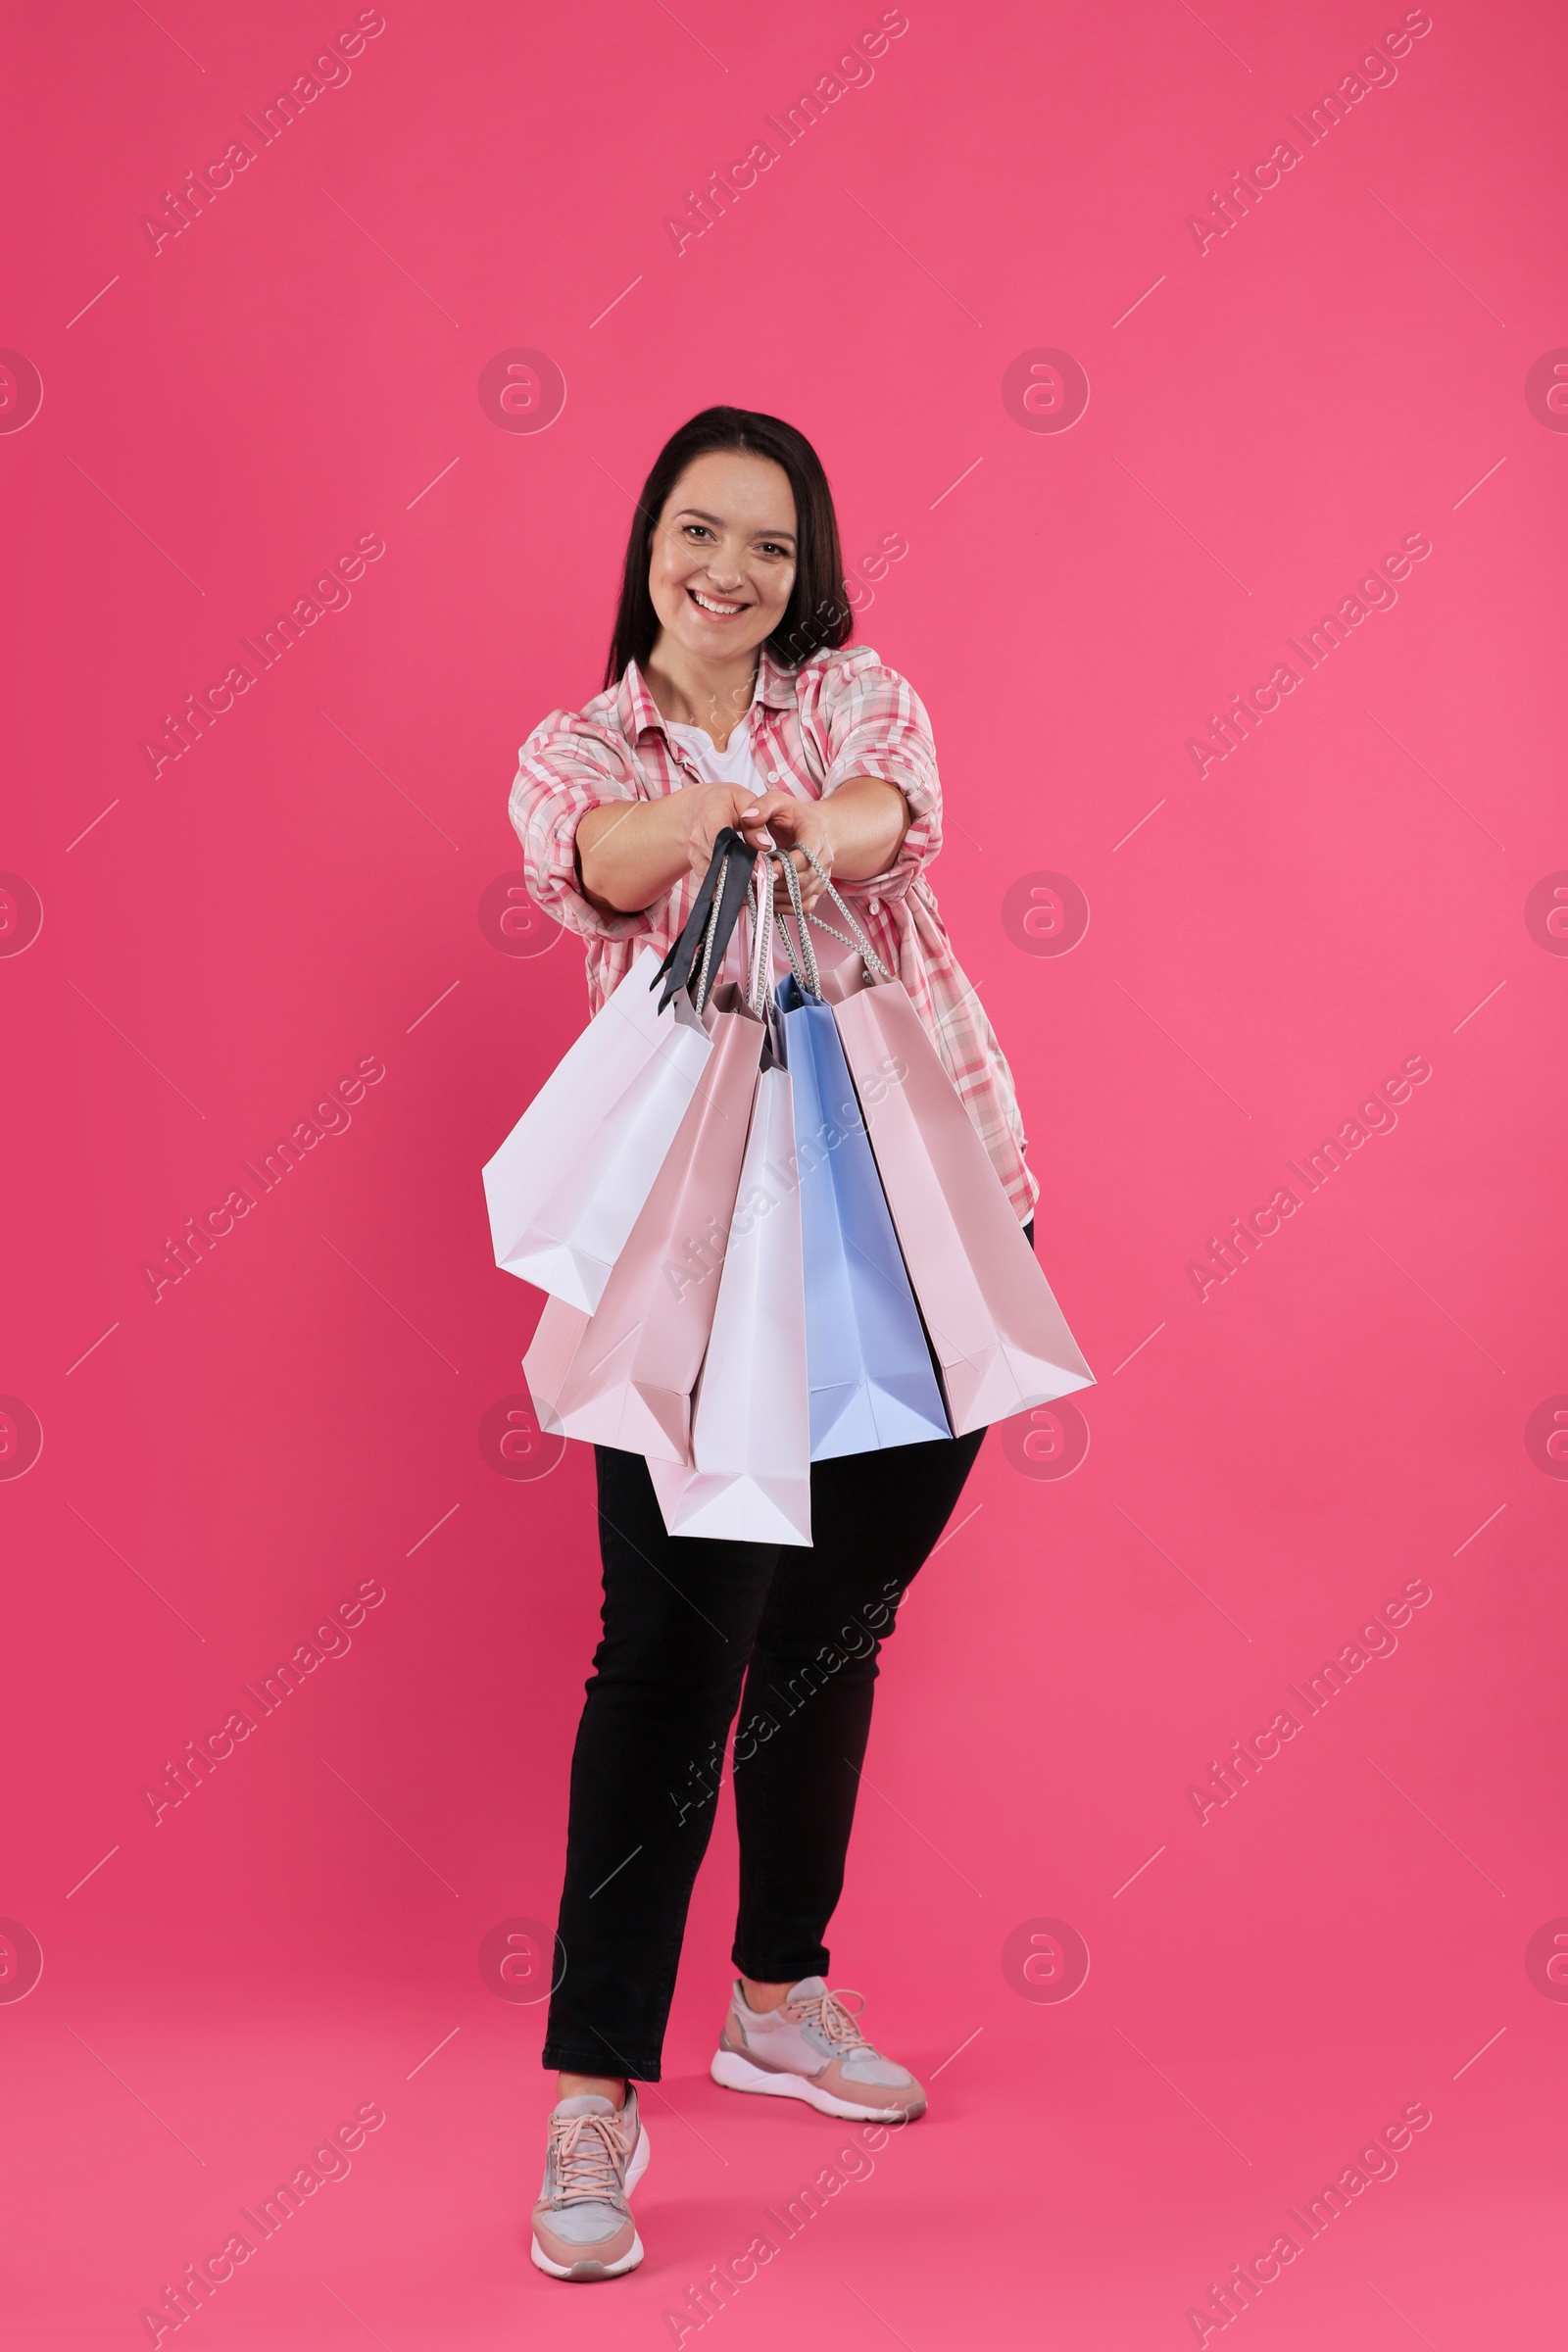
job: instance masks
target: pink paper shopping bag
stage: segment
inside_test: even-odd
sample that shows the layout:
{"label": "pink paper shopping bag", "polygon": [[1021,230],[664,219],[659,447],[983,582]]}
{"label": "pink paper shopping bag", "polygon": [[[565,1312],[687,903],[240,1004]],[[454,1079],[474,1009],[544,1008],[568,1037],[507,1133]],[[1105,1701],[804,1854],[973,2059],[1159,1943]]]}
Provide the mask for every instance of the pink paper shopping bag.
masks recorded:
{"label": "pink paper shopping bag", "polygon": [[794,1121],[788,1073],[776,1064],[761,1071],[710,1341],[694,1404],[692,1468],[651,1458],[650,1473],[669,1534],[810,1545],[809,1423],[800,1200],[794,1166]]}
{"label": "pink paper shopping bag", "polygon": [[1093,1377],[1022,1230],[993,1164],[902,981],[861,988],[854,971],[840,971],[823,987],[836,1001],[833,1009],[911,1283],[940,1367],[954,1435],[960,1435],[1093,1385]]}
{"label": "pink paper shopping bag", "polygon": [[712,1324],[725,1244],[740,1177],[764,1030],[732,986],[712,992],[712,1052],[660,1171],[591,1317],[556,1297],[548,1301],[523,1366],[542,1428],[681,1465],[690,1459],[690,1402]]}

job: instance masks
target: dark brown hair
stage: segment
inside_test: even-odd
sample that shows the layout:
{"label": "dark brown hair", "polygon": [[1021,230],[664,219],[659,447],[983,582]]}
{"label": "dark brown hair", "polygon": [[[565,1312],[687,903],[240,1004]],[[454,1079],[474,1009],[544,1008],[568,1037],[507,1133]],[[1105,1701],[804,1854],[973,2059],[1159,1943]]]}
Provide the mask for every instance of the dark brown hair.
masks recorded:
{"label": "dark brown hair", "polygon": [[819,650],[840,648],[852,635],[854,617],[845,587],[837,519],[825,471],[812,446],[797,429],[772,416],[720,405],[701,412],[675,432],[661,451],[644,485],[630,532],[605,684],[614,686],[631,661],[645,665],[661,627],[649,590],[652,536],[668,497],[690,463],[714,451],[744,452],[771,460],[782,467],[790,482],[797,514],[796,576],[788,608],[766,645],[785,666],[796,666]]}

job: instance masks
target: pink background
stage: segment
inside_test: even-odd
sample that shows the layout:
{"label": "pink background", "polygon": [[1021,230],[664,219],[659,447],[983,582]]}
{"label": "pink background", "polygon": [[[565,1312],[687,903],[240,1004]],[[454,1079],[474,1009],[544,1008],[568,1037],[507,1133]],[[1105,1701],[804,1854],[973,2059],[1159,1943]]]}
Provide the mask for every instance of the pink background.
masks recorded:
{"label": "pink background", "polygon": [[[694,1909],[639,2209],[649,2261],[612,2295],[566,2298],[525,2261],[546,2097],[539,2004],[500,1998],[477,1954],[502,1922],[554,1919],[569,1742],[597,1622],[588,1456],[496,1439],[539,1299],[492,1266],[478,1170],[584,1017],[578,953],[480,917],[519,864],[504,803],[523,734],[597,689],[631,496],[667,430],[715,398],[782,413],[823,452],[852,561],[902,537],[859,628],[928,702],[950,800],[941,906],[1015,1064],[1041,1184],[1040,1251],[1097,1374],[1076,1468],[1070,1422],[994,1437],[888,1657],[833,1976],[869,1991],[875,2035],[935,2082],[933,2107],[686,2343],[1156,2346],[1198,2340],[1188,2314],[1414,2101],[1434,2120],[1248,2311],[1252,2348],[1539,2342],[1557,2281],[1566,2007],[1542,1956],[1568,1908],[1560,1800],[1563,1471],[1541,1434],[1561,1392],[1560,937],[1540,911],[1568,857],[1559,778],[1563,416],[1545,396],[1564,320],[1560,11],[1441,1],[1397,68],[1205,251],[1186,221],[1403,18],[1398,6],[1005,8],[911,0],[906,32],[681,254],[662,221],[880,18],[876,7],[393,5],[351,70],[156,254],[140,221],[357,19],[351,5],[15,11],[7,148],[16,253],[0,339],[31,364],[0,382],[21,698],[7,725],[0,991],[9,1049],[4,1342],[5,1425],[7,1838],[0,2024],[18,2344],[145,2343],[140,2314],[365,2102],[387,2122],[188,2326],[211,2349],[668,2343],[666,2313],[852,2139],[821,2117],[727,2097],[705,2075],[724,1998],[735,1873],[728,1794]],[[1199,776],[1187,741],[1412,533],[1433,552],[1230,756]],[[366,534],[386,553],[183,757],[153,774],[141,741]],[[153,1824],[144,1787],[364,1583],[386,1597],[194,1795]],[[1227,1282],[1199,1297],[1188,1266],[1411,1056],[1432,1076]],[[1433,1597],[1231,1802],[1200,1822],[1188,1790],[1415,1578]],[[385,1069],[331,1135],[155,1303],[142,1267],[365,1058]],[[480,370],[517,348],[547,354],[567,389],[548,431],[503,430]],[[1001,388],[1041,348],[1071,355],[1092,392],[1070,431],[1036,430]],[[1068,876],[1091,912],[1081,939],[1016,917],[1038,873]],[[1070,2000],[1045,1965],[1018,1962],[1039,1920],[1065,1922],[1092,1961]]]}

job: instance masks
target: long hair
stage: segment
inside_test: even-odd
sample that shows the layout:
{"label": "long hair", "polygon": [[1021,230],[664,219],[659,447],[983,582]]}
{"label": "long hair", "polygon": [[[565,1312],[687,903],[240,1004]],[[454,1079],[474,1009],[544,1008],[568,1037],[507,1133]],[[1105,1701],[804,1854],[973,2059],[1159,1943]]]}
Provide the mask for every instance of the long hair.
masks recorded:
{"label": "long hair", "polygon": [[781,466],[790,482],[797,514],[796,577],[787,610],[767,641],[769,651],[786,666],[796,666],[819,650],[840,648],[853,633],[854,615],[846,593],[837,518],[825,471],[812,446],[796,428],[769,415],[720,405],[701,412],[676,431],[662,449],[646,480],[630,530],[605,685],[615,686],[630,662],[645,665],[661,627],[649,589],[652,536],[672,489],[693,460],[715,451],[743,452],[768,459]]}

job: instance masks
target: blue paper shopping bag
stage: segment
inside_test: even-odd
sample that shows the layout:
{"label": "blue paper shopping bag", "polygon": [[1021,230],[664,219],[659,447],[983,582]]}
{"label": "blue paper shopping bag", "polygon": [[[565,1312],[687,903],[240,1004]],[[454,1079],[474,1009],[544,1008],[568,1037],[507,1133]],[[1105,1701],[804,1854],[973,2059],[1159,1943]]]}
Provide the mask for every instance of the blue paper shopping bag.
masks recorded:
{"label": "blue paper shopping bag", "polygon": [[786,977],[778,989],[792,1097],[804,1260],[811,1460],[945,1438],[951,1435],[931,1358],[831,1008]]}

